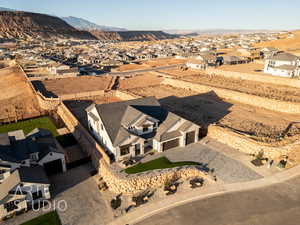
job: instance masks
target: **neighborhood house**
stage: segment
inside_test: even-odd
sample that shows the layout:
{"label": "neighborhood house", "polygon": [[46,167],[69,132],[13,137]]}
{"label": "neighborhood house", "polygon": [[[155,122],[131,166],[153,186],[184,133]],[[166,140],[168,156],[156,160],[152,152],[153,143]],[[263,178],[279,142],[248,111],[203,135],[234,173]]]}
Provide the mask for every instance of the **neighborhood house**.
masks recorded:
{"label": "neighborhood house", "polygon": [[0,164],[7,165],[11,166],[11,169],[14,170],[21,167],[21,166],[25,167],[40,166],[44,167],[45,171],[48,175],[66,171],[66,167],[64,151],[49,131],[42,129],[35,129],[25,136],[24,132],[21,130],[5,133],[0,134]]}
{"label": "neighborhood house", "polygon": [[180,117],[173,113],[169,112],[162,108],[157,100],[153,97],[147,97],[126,101],[99,105],[93,104],[86,109],[88,119],[89,129],[106,150],[109,153],[118,161],[132,157],[144,154],[153,149],[159,152],[161,152],[178,147],[182,147],[198,141],[200,134],[200,126]]}
{"label": "neighborhood house", "polygon": [[294,55],[289,53],[286,53],[282,52],[284,53],[279,53],[272,56],[266,59],[265,62],[264,72],[270,74],[285,77],[292,77],[299,76],[300,74],[300,57]]}
{"label": "neighborhood house", "polygon": [[21,167],[15,170],[8,166],[0,165],[0,205],[0,219],[4,218],[15,213],[27,210],[34,205],[43,200],[49,199],[51,198],[49,190],[50,183],[45,173],[43,168],[39,166],[35,167]]}

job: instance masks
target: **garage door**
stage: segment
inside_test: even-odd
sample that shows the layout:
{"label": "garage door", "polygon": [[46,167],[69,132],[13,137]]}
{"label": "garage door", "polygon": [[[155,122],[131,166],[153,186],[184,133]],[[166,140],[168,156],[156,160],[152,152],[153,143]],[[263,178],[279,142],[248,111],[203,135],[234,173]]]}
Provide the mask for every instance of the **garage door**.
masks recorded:
{"label": "garage door", "polygon": [[195,131],[191,131],[193,132],[188,132],[186,135],[186,145],[187,145],[191,144],[195,142]]}
{"label": "garage door", "polygon": [[48,176],[51,175],[57,174],[63,172],[62,162],[61,159],[57,159],[59,160],[55,160],[48,163],[45,163],[44,166],[45,171]]}
{"label": "garage door", "polygon": [[179,139],[176,139],[163,143],[163,151],[165,151],[169,149],[174,148],[179,146]]}

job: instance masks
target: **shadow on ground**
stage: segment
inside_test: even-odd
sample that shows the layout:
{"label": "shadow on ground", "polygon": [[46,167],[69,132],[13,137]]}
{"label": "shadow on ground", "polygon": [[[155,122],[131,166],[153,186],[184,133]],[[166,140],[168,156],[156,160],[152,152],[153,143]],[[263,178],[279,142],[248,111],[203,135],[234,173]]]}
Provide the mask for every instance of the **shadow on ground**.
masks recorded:
{"label": "shadow on ground", "polygon": [[214,92],[212,91],[207,93],[192,96],[182,97],[171,96],[164,98],[160,99],[159,101],[163,107],[172,112],[203,127],[207,127],[211,124],[219,122],[223,118],[230,113],[230,109],[232,106],[232,104],[224,101]]}

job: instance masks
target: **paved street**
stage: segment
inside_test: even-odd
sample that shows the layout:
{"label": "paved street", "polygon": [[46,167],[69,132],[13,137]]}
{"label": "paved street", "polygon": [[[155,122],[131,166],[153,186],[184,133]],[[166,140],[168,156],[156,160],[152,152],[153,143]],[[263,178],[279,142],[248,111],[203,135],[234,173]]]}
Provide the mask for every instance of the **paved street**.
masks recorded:
{"label": "paved street", "polygon": [[161,212],[137,224],[139,225],[196,225],[279,225],[296,225],[300,224],[300,177],[292,179],[292,180],[258,189],[221,195],[206,199],[200,200]]}
{"label": "paved street", "polygon": [[[182,148],[171,149],[161,154],[155,155],[153,157],[157,158],[163,155],[167,157],[170,161],[174,162],[183,161],[191,161],[198,162],[210,169],[214,169],[217,179],[221,180],[226,183],[240,182],[258,179],[263,177],[249,167],[239,161],[232,158],[222,153],[209,146],[202,143],[195,143]],[[150,156],[147,161],[151,159]]]}

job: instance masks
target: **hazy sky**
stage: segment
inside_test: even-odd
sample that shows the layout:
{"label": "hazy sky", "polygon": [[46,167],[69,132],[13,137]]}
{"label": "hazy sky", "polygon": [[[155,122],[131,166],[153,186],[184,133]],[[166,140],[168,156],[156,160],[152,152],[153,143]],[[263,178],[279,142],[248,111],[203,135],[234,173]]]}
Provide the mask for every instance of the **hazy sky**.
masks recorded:
{"label": "hazy sky", "polygon": [[4,7],[28,11],[44,13],[60,16],[74,16],[84,18],[101,25],[109,25],[122,27],[135,30],[146,29],[208,29],[213,28],[236,29],[295,29],[300,28],[300,0],[0,0],[0,7]]}

